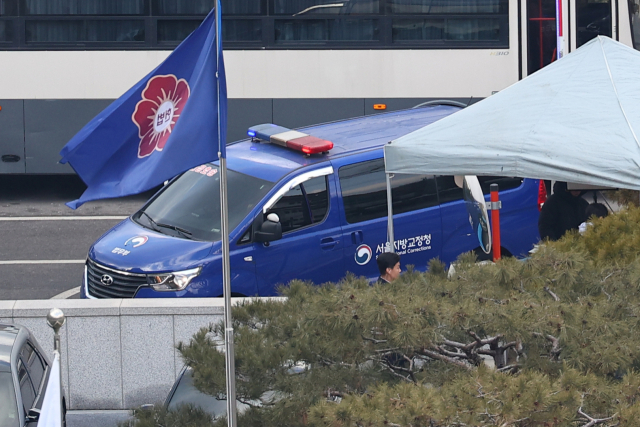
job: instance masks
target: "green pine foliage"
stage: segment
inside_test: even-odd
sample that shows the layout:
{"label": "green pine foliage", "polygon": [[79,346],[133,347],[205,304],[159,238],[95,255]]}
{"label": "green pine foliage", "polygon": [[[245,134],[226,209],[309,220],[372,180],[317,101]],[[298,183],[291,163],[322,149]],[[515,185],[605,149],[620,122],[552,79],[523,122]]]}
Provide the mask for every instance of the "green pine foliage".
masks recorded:
{"label": "green pine foliage", "polygon": [[[233,310],[238,399],[253,407],[239,417],[239,426],[329,426],[333,427],[390,426],[588,426],[640,425],[640,261],[640,209],[631,207],[621,213],[595,220],[584,235],[571,234],[559,241],[546,244],[525,261],[507,257],[495,264],[477,264],[473,254],[461,255],[451,275],[440,261],[432,261],[427,274],[408,269],[394,284],[369,286],[365,279],[349,276],[339,283],[314,286],[296,280],[280,290],[287,300],[247,302]],[[225,364],[219,340],[225,328],[220,324],[204,328],[179,349],[186,363],[193,367],[196,387],[210,395],[225,395]]]}
{"label": "green pine foliage", "polygon": [[134,419],[130,421],[122,422],[117,425],[120,427],[182,427],[214,427],[213,418],[204,409],[188,405],[181,405],[175,410],[169,411],[160,404],[151,409],[139,409],[134,411]]}

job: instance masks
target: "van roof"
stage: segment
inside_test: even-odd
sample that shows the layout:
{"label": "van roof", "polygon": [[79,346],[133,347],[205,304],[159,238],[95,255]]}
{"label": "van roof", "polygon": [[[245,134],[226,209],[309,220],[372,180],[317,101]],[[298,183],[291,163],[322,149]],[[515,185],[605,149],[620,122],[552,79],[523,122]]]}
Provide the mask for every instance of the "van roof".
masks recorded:
{"label": "van roof", "polygon": [[379,148],[390,141],[426,126],[461,109],[460,107],[447,105],[438,105],[379,114],[300,128],[302,132],[333,142],[334,148],[327,154],[314,155],[307,157],[299,152],[273,144],[262,142],[252,142],[250,138],[230,144],[227,148],[227,162],[229,169],[273,182],[278,180],[295,169],[362,151]]}

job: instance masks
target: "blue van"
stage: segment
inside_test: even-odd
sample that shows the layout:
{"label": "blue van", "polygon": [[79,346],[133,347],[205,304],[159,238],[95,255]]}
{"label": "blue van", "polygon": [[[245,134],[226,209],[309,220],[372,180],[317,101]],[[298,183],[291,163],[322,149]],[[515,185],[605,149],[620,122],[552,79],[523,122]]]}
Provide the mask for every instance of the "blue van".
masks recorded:
{"label": "blue van", "polygon": [[[329,144],[316,154],[305,154],[309,147],[304,144],[285,144],[300,151],[253,138],[227,145],[231,289],[234,296],[275,296],[277,286],[295,279],[308,280],[317,284],[340,280],[348,272],[374,280],[378,275],[375,259],[385,248],[387,237],[387,202],[383,152],[383,144],[458,111],[456,106],[438,105],[376,115],[309,127],[293,134],[310,135]],[[91,246],[86,263],[82,297],[89,298],[213,297],[223,294],[218,166],[213,162],[189,170],[168,183],[136,213],[110,230]],[[464,252],[475,250],[482,255],[477,237],[471,228],[461,189],[455,184],[453,176],[397,175],[391,181],[392,189],[396,251],[401,255],[403,265],[413,264],[418,270],[426,270],[429,260],[437,257],[448,263]],[[502,254],[525,255],[538,240],[538,181],[518,178],[478,177],[486,195],[491,183],[498,183],[501,190]]]}

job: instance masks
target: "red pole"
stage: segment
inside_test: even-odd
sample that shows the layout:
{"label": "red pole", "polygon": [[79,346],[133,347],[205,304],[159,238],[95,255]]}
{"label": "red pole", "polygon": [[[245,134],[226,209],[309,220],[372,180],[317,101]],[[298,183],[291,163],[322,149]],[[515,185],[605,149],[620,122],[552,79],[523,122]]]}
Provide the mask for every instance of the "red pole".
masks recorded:
{"label": "red pole", "polygon": [[492,232],[493,260],[496,261],[501,258],[500,227],[499,208],[501,208],[501,204],[499,200],[498,184],[491,184],[490,189],[491,212],[492,228]]}

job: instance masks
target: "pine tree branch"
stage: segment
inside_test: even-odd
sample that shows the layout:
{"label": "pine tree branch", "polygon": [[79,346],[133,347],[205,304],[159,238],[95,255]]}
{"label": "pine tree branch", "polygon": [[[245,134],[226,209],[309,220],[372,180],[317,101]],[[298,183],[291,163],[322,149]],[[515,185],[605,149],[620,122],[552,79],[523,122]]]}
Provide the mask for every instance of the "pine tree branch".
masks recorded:
{"label": "pine tree branch", "polygon": [[[519,423],[524,421],[529,420],[529,417],[525,417],[525,418],[520,419],[510,422],[509,425],[515,425]],[[504,426],[507,426],[508,424],[504,424]]]}
{"label": "pine tree branch", "polygon": [[378,344],[385,343],[388,341],[386,340],[377,340],[373,338],[366,337],[363,335],[361,335],[362,338],[367,341],[373,342],[374,344]]}
{"label": "pine tree branch", "polygon": [[601,419],[597,419],[593,418],[582,411],[582,407],[581,407],[577,410],[578,414],[587,419],[588,423],[580,427],[591,427],[597,424],[599,424],[613,419],[617,414],[617,413],[610,417]]}
{"label": "pine tree branch", "polygon": [[452,352],[445,349],[439,346],[435,346],[434,348],[441,354],[442,354],[449,357],[457,357],[466,359],[470,359],[468,355],[462,352]]}
{"label": "pine tree branch", "polygon": [[315,355],[321,363],[325,365],[326,366],[332,366],[337,365],[341,366],[356,367],[356,364],[350,364],[343,362],[336,362],[332,360],[328,359],[324,357],[320,354],[316,353]]}
{"label": "pine tree branch", "polygon": [[522,366],[523,365],[515,364],[511,364],[513,365],[508,365],[497,369],[498,372],[502,372],[509,371],[517,372]]}
{"label": "pine tree branch", "polygon": [[559,356],[562,350],[562,349],[559,345],[559,339],[551,335],[544,335],[540,333],[536,332],[531,333],[535,336],[543,337],[550,341],[552,344],[552,348],[551,348],[549,357],[553,360],[557,361],[559,360]]}
{"label": "pine tree branch", "polygon": [[323,396],[328,398],[337,397],[343,398],[344,396],[342,392],[328,388],[323,394]]}
{"label": "pine tree branch", "polygon": [[491,423],[495,423],[495,422],[498,417],[496,415],[490,414],[486,409],[485,412],[477,414],[479,415],[483,415],[487,417],[490,421]]}
{"label": "pine tree branch", "polygon": [[550,295],[552,296],[555,301],[560,301],[560,298],[552,291],[551,291],[549,287],[545,286],[543,289]]}
{"label": "pine tree branch", "polygon": [[453,341],[451,341],[447,339],[443,339],[443,343],[447,345],[452,347],[463,348],[467,345],[465,344]]}
{"label": "pine tree branch", "polygon": [[453,341],[451,341],[447,339],[443,339],[442,343],[445,345],[463,350],[464,351],[469,351],[478,344],[475,341],[469,344],[465,344]]}
{"label": "pine tree branch", "polygon": [[452,358],[424,348],[422,348],[417,351],[417,353],[430,357],[430,358],[446,362],[468,370],[472,370],[472,366],[468,365],[468,364],[458,360]]}
{"label": "pine tree branch", "polygon": [[493,341],[490,345],[491,348],[488,350],[481,348],[477,350],[478,355],[479,354],[491,356],[494,360],[495,366],[499,369],[503,367],[506,363],[507,359],[506,354],[509,349],[517,345],[516,341],[511,342],[501,346],[499,345],[499,341]]}
{"label": "pine tree branch", "polygon": [[[410,375],[404,376],[399,373],[396,370],[392,368],[392,364],[391,366],[387,361],[387,364],[383,364],[382,366],[386,368],[391,374],[400,378],[408,382],[410,382],[414,384],[416,383],[414,376],[413,378],[413,373],[408,374]],[[400,368],[401,370],[404,368]]]}
{"label": "pine tree branch", "polygon": [[605,281],[615,273],[616,272],[611,272],[613,273],[608,274],[606,277],[601,280],[601,283],[605,283],[603,282]]}
{"label": "pine tree branch", "polygon": [[502,349],[506,351],[507,350],[511,348],[515,348],[518,344],[517,340],[512,342],[508,343],[503,346],[502,345]]}
{"label": "pine tree branch", "polygon": [[509,349],[515,353],[516,362],[518,362],[521,356],[525,359],[527,359],[527,356],[525,352],[524,353],[524,348],[521,342],[522,341],[517,341],[516,346]]}
{"label": "pine tree branch", "polygon": [[490,345],[495,343],[500,340],[503,336],[502,334],[497,335],[493,337],[490,337],[485,339],[481,339],[475,332],[468,330],[467,329],[467,333],[476,341],[479,346],[487,345],[488,344]]}
{"label": "pine tree branch", "polygon": [[391,353],[396,351],[400,348],[396,347],[394,348],[390,348],[374,350],[377,353],[385,354],[387,353]]}

